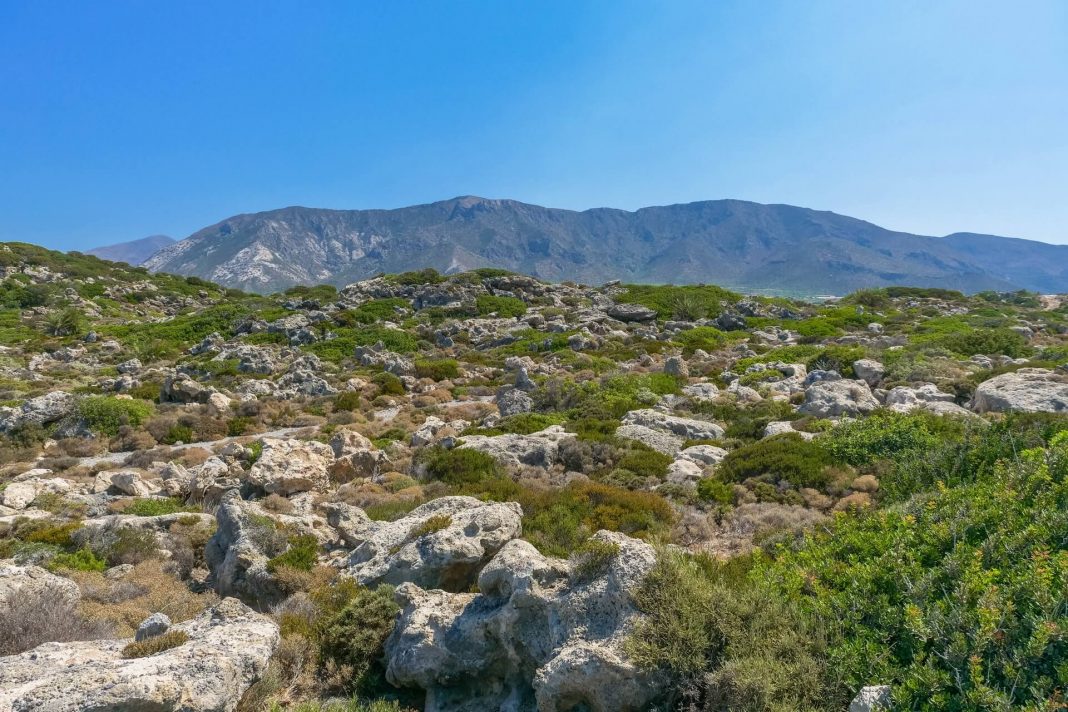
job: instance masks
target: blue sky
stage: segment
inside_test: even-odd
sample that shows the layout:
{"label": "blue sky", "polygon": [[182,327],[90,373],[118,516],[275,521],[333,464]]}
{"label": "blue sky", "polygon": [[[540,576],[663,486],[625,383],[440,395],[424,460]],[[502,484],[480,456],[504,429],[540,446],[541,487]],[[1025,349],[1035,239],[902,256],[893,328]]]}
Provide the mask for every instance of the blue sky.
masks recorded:
{"label": "blue sky", "polygon": [[927,234],[968,230],[1068,243],[1068,2],[1016,0],[1012,2],[685,1],[289,2],[0,2],[0,238],[75,250],[161,232],[180,238],[231,215],[292,205],[340,208],[396,207],[471,193],[570,208],[643,206],[722,197],[795,204],[852,215],[892,228]]}

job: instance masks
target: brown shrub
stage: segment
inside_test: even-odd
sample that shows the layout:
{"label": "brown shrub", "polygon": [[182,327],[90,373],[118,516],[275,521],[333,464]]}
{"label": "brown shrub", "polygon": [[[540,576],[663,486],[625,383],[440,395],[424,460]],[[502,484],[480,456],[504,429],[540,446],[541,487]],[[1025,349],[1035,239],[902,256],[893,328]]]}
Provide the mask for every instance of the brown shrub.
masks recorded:
{"label": "brown shrub", "polygon": [[111,621],[88,618],[79,611],[77,605],[59,591],[43,590],[34,595],[16,595],[8,604],[0,608],[0,656],[13,655],[32,649],[45,642],[64,642],[110,638],[114,633]]}

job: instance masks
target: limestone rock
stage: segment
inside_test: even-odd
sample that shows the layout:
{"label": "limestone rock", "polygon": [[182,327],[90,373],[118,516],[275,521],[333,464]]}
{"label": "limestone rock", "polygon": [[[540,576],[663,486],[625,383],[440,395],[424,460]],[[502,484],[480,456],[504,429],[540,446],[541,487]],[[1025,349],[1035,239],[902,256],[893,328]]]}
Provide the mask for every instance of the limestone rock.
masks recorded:
{"label": "limestone rock", "polygon": [[603,712],[635,712],[646,709],[662,688],[661,676],[640,670],[627,661],[621,649],[638,615],[630,595],[656,562],[652,547],[618,533],[599,531],[593,538],[617,547],[617,553],[597,571],[583,573],[567,561],[546,558],[526,541],[514,540],[505,545],[479,574],[478,594],[426,591],[412,584],[402,584],[395,593],[402,610],[396,629],[386,643],[387,677],[395,685],[420,687],[427,691],[426,711],[472,712],[497,708],[525,712],[583,708]]}
{"label": "limestone rock", "polygon": [[684,442],[682,437],[660,430],[656,430],[643,425],[632,424],[618,426],[614,434],[620,438],[635,440],[659,452],[673,456],[679,453]]}
{"label": "limestone rock", "polygon": [[656,311],[647,307],[637,304],[618,303],[611,306],[607,309],[607,315],[622,322],[639,322],[652,321],[656,319],[657,315]]}
{"label": "limestone rock", "polygon": [[392,522],[364,522],[363,541],[355,548],[348,561],[347,572],[362,584],[390,583],[395,585],[410,582],[425,588],[440,588],[453,591],[465,591],[475,581],[478,572],[507,542],[520,537],[522,511],[517,503],[486,503],[471,497],[454,496],[438,498],[420,506],[404,517]]}
{"label": "limestone rock", "polygon": [[0,432],[9,432],[23,426],[32,424],[45,425],[59,421],[73,412],[76,402],[75,395],[62,391],[54,391],[47,394],[28,400],[17,408],[4,407],[0,409]]}
{"label": "limestone rock", "polygon": [[566,431],[562,426],[555,425],[528,435],[516,434],[504,434],[496,436],[464,436],[459,447],[479,450],[492,456],[500,462],[516,466],[525,465],[548,467],[555,463],[558,457],[559,443],[564,440],[574,438],[574,434]]}
{"label": "limestone rock", "polygon": [[126,640],[110,640],[44,644],[31,651],[0,659],[0,712],[85,712],[107,710],[150,710],[162,712],[232,712],[249,686],[263,675],[279,639],[277,625],[268,617],[256,613],[235,599],[226,599],[192,620],[173,626],[190,637],[186,643],[153,655],[130,659],[121,658]]}
{"label": "limestone rock", "polygon": [[280,599],[281,593],[271,574],[267,570],[267,563],[275,551],[263,551],[271,542],[271,535],[274,531],[273,522],[260,522],[236,490],[225,493],[216,513],[217,530],[205,547],[205,557],[214,578],[215,589],[222,596],[239,595],[249,600],[266,602]]}
{"label": "limestone rock", "polygon": [[[846,416],[853,417],[868,414],[880,406],[866,382],[857,380],[839,379],[837,380],[820,380],[813,383],[805,390],[805,400],[798,410],[803,414],[821,418]],[[817,371],[809,374],[810,378],[814,373],[822,373]]]}
{"label": "limestone rock", "polygon": [[319,442],[290,439],[265,438],[261,455],[249,472],[248,483],[268,493],[276,493],[284,496],[305,491],[326,491],[330,486],[328,470],[334,459],[334,450],[328,445]]}
{"label": "limestone rock", "polygon": [[971,408],[977,412],[1068,412],[1068,376],[1058,374],[1048,369],[1034,368],[1022,368],[1014,372],[1002,374],[981,383],[976,389]]}
{"label": "limestone rock", "polygon": [[867,686],[861,689],[849,706],[849,712],[873,712],[890,710],[892,706],[891,688],[887,685],[880,685],[876,686]]}
{"label": "limestone rock", "polygon": [[46,592],[58,594],[76,604],[81,598],[80,588],[71,580],[51,573],[42,568],[34,566],[0,565],[0,609],[4,608],[17,598],[34,598]]}
{"label": "limestone rock", "polygon": [[158,612],[153,614],[141,622],[135,632],[135,641],[139,642],[160,635],[168,630],[171,626],[171,620],[166,614]]}
{"label": "limestone rock", "polygon": [[528,394],[516,387],[503,387],[497,393],[495,401],[499,412],[502,417],[506,417],[529,412],[533,409],[534,404],[533,400]]}
{"label": "limestone rock", "polygon": [[855,361],[852,365],[853,369],[858,379],[865,381],[868,385],[873,387],[880,383],[885,375],[885,367],[881,362],[870,359],[862,359]]}
{"label": "limestone rock", "polygon": [[676,416],[651,409],[643,409],[628,412],[621,421],[625,425],[639,425],[652,429],[673,434],[686,439],[718,439],[724,435],[724,428],[712,422]]}

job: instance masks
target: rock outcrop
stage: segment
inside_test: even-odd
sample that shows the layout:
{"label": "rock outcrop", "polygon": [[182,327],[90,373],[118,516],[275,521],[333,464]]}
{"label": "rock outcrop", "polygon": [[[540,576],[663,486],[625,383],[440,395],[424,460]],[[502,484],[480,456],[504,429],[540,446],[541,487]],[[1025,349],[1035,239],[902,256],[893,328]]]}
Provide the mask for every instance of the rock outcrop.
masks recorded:
{"label": "rock outcrop", "polygon": [[262,676],[279,641],[278,627],[269,617],[258,614],[235,599],[226,599],[194,619],[174,626],[172,630],[184,632],[189,640],[175,647],[145,657],[123,658],[123,650],[128,640],[105,640],[62,643],[46,643],[30,651],[0,659],[0,712],[98,712],[106,710],[169,712],[232,712],[247,688]]}
{"label": "rock outcrop", "polygon": [[[805,392],[805,400],[798,410],[805,415],[823,418],[848,416],[855,417],[868,414],[879,407],[879,403],[874,396],[866,382],[859,380],[837,379],[839,380],[818,380],[809,385]],[[813,372],[809,377],[821,372]]]}
{"label": "rock outcrop", "polygon": [[972,403],[973,410],[981,413],[990,412],[1068,412],[1068,377],[1047,369],[1035,368],[1022,368],[1017,371],[996,376],[980,384],[976,389]]}
{"label": "rock outcrop", "polygon": [[508,542],[520,536],[522,511],[517,503],[486,503],[472,497],[455,496],[436,499],[420,506],[404,517],[392,522],[367,521],[357,528],[349,526],[350,536],[346,537],[351,543],[353,530],[360,532],[354,536],[362,538],[349,558],[346,571],[363,585],[386,583],[396,585],[409,582],[425,588],[465,591],[475,582],[479,570]]}
{"label": "rock outcrop", "polygon": [[284,496],[306,491],[325,491],[330,485],[328,470],[334,459],[334,450],[328,445],[319,442],[288,439],[265,438],[261,455],[249,472],[248,483],[268,493],[276,493]]}
{"label": "rock outcrop", "polygon": [[426,712],[469,712],[504,709],[520,712],[552,712],[585,708],[597,712],[635,712],[646,709],[661,691],[662,677],[638,669],[626,659],[621,647],[638,615],[630,595],[656,561],[651,546],[618,533],[599,531],[593,538],[614,554],[590,567],[544,557],[527,541],[512,540],[485,566],[478,578],[479,594],[428,591],[409,583],[398,587],[395,595],[402,608],[397,627],[386,643],[387,677],[393,684],[426,689]]}
{"label": "rock outcrop", "polygon": [[487,453],[503,463],[516,466],[525,465],[548,467],[555,463],[558,457],[559,443],[564,440],[574,438],[574,434],[566,431],[562,426],[555,425],[531,434],[506,434],[495,436],[464,436],[459,447],[474,449]]}

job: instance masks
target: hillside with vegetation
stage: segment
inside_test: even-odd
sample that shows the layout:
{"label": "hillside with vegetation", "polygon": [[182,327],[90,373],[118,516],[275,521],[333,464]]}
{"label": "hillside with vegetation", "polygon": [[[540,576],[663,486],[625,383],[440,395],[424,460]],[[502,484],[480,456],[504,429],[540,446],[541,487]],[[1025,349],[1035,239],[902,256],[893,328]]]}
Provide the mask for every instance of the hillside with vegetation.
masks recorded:
{"label": "hillside with vegetation", "polygon": [[343,286],[296,286],[268,296],[17,242],[0,245],[0,710],[591,710],[824,711],[892,709],[948,712],[1064,709],[1068,677],[1068,296],[890,286],[820,303],[746,295],[715,286],[551,283],[489,267],[445,276],[433,270],[382,275]]}

